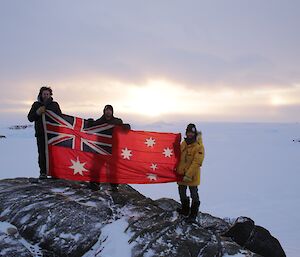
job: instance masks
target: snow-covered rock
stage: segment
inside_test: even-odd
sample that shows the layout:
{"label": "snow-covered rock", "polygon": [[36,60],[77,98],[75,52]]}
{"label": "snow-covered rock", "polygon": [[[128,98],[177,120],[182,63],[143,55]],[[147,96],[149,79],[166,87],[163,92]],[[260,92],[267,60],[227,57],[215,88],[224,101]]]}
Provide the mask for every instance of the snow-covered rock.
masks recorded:
{"label": "snow-covered rock", "polygon": [[[205,257],[216,256],[258,256],[242,248],[231,240],[220,235],[229,228],[230,224],[224,220],[205,213],[199,213],[195,224],[188,224],[175,211],[179,204],[174,200],[165,198],[154,201],[145,197],[128,185],[120,185],[119,192],[110,192],[110,185],[102,184],[99,191],[95,192],[90,190],[87,183],[52,179],[44,180],[36,184],[33,184],[26,178],[0,180],[0,244],[1,254],[8,256],[89,256],[96,256],[109,257],[120,256],[124,257],[129,256],[201,256]],[[8,228],[15,228],[15,233],[11,234],[7,233]]]}

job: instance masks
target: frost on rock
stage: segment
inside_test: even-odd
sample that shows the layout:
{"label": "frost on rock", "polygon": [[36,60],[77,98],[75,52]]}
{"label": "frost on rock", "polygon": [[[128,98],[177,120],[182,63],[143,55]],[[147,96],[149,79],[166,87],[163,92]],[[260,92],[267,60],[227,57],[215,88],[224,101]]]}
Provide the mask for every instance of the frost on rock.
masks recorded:
{"label": "frost on rock", "polygon": [[199,211],[196,224],[188,224],[176,213],[176,209],[179,205],[175,200],[164,198],[155,201],[145,197],[128,185],[120,185],[119,192],[111,192],[109,185],[101,184],[99,191],[95,192],[90,190],[87,183],[52,179],[44,180],[36,184],[31,184],[27,178],[20,178],[0,180],[0,221],[9,226],[14,226],[18,232],[16,236],[7,235],[0,225],[0,256],[86,256],[96,256],[109,257],[120,256],[124,257],[131,256],[173,256],[201,256],[205,257],[214,256],[259,256],[247,251],[242,251],[241,247],[229,239],[221,236],[231,225],[224,220]]}

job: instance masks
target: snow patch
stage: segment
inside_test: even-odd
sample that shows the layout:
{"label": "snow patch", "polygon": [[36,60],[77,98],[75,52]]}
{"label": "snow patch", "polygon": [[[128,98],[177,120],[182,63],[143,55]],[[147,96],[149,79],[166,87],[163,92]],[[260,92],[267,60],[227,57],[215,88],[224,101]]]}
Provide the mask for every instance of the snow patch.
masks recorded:
{"label": "snow patch", "polygon": [[67,196],[75,194],[75,192],[70,191],[68,192],[64,192],[63,194]]}
{"label": "snow patch", "polygon": [[88,202],[81,202],[79,203],[85,206],[93,207],[97,207],[97,204],[95,202],[91,201],[86,201]]}
{"label": "snow patch", "polygon": [[249,218],[243,217],[239,217],[236,221],[236,223],[243,223],[249,221]]}
{"label": "snow patch", "polygon": [[45,223],[44,225],[42,225],[40,230],[39,233],[40,235],[44,235],[47,227]]}
{"label": "snow patch", "polygon": [[84,254],[83,257],[93,257],[97,256],[106,257],[130,257],[132,256],[131,252],[133,247],[134,247],[134,243],[130,244],[128,242],[131,237],[130,233],[126,232],[125,234],[125,230],[128,226],[128,222],[123,218],[106,225],[102,229],[101,234],[97,242],[91,249],[91,250]]}
{"label": "snow patch", "polygon": [[0,231],[6,234],[8,234],[7,231],[8,228],[13,228],[17,230],[17,228],[13,225],[11,223],[5,222],[0,222]]}
{"label": "snow patch", "polygon": [[151,257],[155,256],[156,253],[152,250],[151,249],[149,250],[146,252],[145,251],[144,257]]}
{"label": "snow patch", "polygon": [[26,212],[30,210],[31,209],[35,209],[36,205],[38,205],[38,203],[33,203],[26,206],[27,207],[22,208],[22,211]]}
{"label": "snow patch", "polygon": [[77,240],[78,242],[81,236],[82,238],[82,235],[78,233],[74,235],[70,233],[62,233],[58,236],[61,238],[66,239],[72,239],[77,242]]}
{"label": "snow patch", "polygon": [[49,191],[52,191],[54,193],[64,193],[65,192],[65,188],[54,188]]}
{"label": "snow patch", "polygon": [[30,218],[32,216],[28,214],[24,216],[23,216],[20,221],[21,225],[22,224],[26,223]]}

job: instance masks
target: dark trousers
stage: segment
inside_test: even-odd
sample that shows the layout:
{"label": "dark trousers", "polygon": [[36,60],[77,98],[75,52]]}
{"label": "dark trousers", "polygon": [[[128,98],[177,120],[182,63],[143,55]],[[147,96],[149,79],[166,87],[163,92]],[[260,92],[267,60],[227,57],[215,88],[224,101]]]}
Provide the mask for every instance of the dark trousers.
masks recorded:
{"label": "dark trousers", "polygon": [[45,144],[45,140],[44,136],[37,136],[36,139],[37,139],[38,155],[38,162],[40,170],[40,174],[42,175],[46,175],[47,174],[46,167],[46,161]]}
{"label": "dark trousers", "polygon": [[[183,202],[187,201],[188,199],[186,192],[187,190],[187,186],[183,185],[178,185],[178,189],[180,198],[180,201]],[[193,202],[199,202],[198,187],[196,186],[189,186],[190,194]]]}

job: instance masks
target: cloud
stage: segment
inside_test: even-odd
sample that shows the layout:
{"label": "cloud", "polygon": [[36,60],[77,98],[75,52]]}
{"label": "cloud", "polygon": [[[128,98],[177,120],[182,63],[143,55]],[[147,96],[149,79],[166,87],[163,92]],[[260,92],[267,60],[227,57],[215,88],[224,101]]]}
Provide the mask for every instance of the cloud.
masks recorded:
{"label": "cloud", "polygon": [[[1,35],[0,62],[0,86],[5,89],[0,100],[33,100],[39,87],[43,84],[50,84],[54,89],[58,98],[68,110],[73,108],[72,100],[80,98],[80,108],[94,110],[109,100],[117,104],[132,88],[149,87],[149,81],[167,81],[183,98],[188,99],[184,92],[200,95],[203,91],[211,101],[218,101],[213,96],[224,90],[239,95],[260,89],[293,89],[294,85],[300,82],[300,60],[299,51],[300,35],[298,31],[299,18],[298,11],[300,6],[299,1],[284,2],[277,0],[272,2],[227,0],[217,1],[152,1],[147,3],[138,1],[90,1],[86,3],[79,1],[42,1],[30,0],[25,2],[13,1],[1,1],[0,6],[0,31]],[[126,109],[130,104],[118,104]],[[242,102],[233,99],[237,104]]]}
{"label": "cloud", "polygon": [[[266,83],[291,83],[290,79],[299,79],[299,75],[295,67],[299,66],[299,59],[295,54],[297,50],[300,37],[292,28],[299,24],[299,16],[295,10],[299,5],[295,0],[286,4],[274,1],[272,5],[258,1],[246,4],[240,1],[213,1],[202,3],[195,1],[182,2],[178,1],[153,2],[149,4],[142,4],[137,1],[129,1],[124,4],[115,1],[103,2],[92,1],[88,4],[77,1],[67,2],[52,1],[41,3],[35,0],[24,3],[10,1],[2,3],[1,14],[2,48],[1,75],[17,73],[21,76],[66,77],[78,72],[87,73],[97,73],[104,76],[111,76],[135,81],[155,76],[161,76],[189,83],[200,84],[216,81],[229,84],[235,81],[251,84],[251,82]],[[294,77],[287,76],[294,72]]]}

